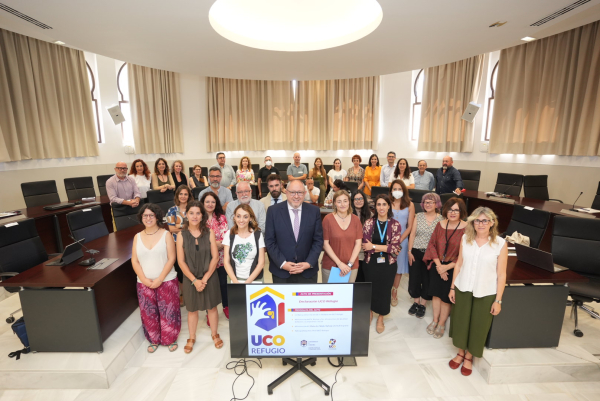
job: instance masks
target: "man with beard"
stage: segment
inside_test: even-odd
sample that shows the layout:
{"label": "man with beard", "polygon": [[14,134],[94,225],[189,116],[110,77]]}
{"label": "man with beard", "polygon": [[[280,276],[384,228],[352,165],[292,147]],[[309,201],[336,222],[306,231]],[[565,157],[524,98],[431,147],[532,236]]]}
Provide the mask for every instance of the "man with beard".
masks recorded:
{"label": "man with beard", "polygon": [[221,186],[221,182],[222,176],[221,169],[217,166],[212,166],[209,171],[209,178],[210,186],[205,189],[199,193],[198,199],[201,199],[204,194],[209,191],[213,191],[218,197],[222,205],[223,209],[227,209],[228,203],[233,201],[232,193],[228,188]]}
{"label": "man with beard", "polygon": [[460,173],[457,169],[453,167],[453,160],[451,156],[444,156],[442,167],[437,171],[436,178],[437,181],[436,186],[436,193],[440,195],[442,194],[449,193],[461,194],[461,189],[464,187]]}
{"label": "man with beard", "polygon": [[106,190],[111,204],[117,204],[126,205],[134,208],[139,206],[141,195],[134,178],[127,175],[128,168],[126,162],[117,162],[115,169],[115,175],[109,178],[106,182]]}
{"label": "man with beard", "polygon": [[252,190],[249,183],[245,181],[241,181],[236,186],[237,200],[229,203],[226,209],[226,216],[229,228],[231,229],[234,225],[234,212],[237,206],[241,204],[248,204],[252,209],[255,215],[260,230],[264,232],[265,228],[266,214],[265,208],[261,202],[251,198]]}
{"label": "man with beard", "polygon": [[286,195],[282,193],[282,186],[281,179],[279,175],[270,175],[267,180],[268,184],[267,184],[269,192],[268,195],[260,200],[264,206],[266,211],[271,206],[287,200]]}

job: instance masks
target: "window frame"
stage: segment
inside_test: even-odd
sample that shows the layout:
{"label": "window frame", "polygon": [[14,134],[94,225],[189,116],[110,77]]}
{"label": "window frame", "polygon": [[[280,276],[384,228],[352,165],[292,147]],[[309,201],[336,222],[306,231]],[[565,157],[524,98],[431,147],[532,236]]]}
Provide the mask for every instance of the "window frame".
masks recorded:
{"label": "window frame", "polygon": [[98,143],[102,143],[102,135],[100,121],[100,117],[98,103],[98,99],[95,98],[94,93],[96,86],[95,78],[92,68],[86,60],[86,65],[92,79],[92,83],[90,91],[92,100],[96,113],[95,118],[96,116],[96,124]]}
{"label": "window frame", "polygon": [[[129,104],[129,101],[124,99],[124,95],[121,89],[120,84],[120,78],[123,68],[127,66],[127,62],[124,62],[122,66],[119,69],[117,76],[117,88],[120,95],[121,100],[118,101],[118,104],[121,109],[121,104],[125,103]],[[123,123],[121,123],[122,139],[124,139],[124,128]]]}
{"label": "window frame", "polygon": [[[411,128],[411,132],[410,141],[414,141],[418,140],[418,131],[415,135],[415,111],[417,106],[421,106],[422,102],[418,100],[417,88],[417,84],[421,75],[424,74],[424,69],[420,69],[415,78],[413,85],[414,101],[412,104],[412,109]],[[420,124],[419,127],[420,129]]]}
{"label": "window frame", "polygon": [[490,76],[490,82],[489,82],[491,93],[490,97],[488,99],[485,134],[484,139],[486,141],[490,141],[490,115],[493,115],[492,104],[493,100],[495,104],[495,91],[494,78],[497,72],[497,70],[499,63],[499,59],[495,65]]}

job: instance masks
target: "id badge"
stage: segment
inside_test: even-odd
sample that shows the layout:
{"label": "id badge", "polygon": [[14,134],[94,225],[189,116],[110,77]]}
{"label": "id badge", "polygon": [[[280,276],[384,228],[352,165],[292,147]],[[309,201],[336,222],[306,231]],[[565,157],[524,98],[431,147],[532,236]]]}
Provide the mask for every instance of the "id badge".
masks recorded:
{"label": "id badge", "polygon": [[377,261],[378,264],[385,263],[385,257],[379,257],[378,256]]}

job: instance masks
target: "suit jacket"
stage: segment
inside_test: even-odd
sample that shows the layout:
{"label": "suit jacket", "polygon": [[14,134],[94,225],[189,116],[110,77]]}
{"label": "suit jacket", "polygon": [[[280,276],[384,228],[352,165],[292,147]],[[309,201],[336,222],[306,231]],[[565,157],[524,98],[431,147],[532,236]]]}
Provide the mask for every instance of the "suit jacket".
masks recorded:
{"label": "suit jacket", "polygon": [[[265,210],[269,210],[268,209],[271,205],[271,203],[272,197],[270,193],[268,193],[267,196],[263,197],[260,201],[262,202],[265,207]],[[281,201],[279,202],[281,203],[285,202],[287,199],[286,195],[282,193],[280,196]]]}
{"label": "suit jacket", "polygon": [[269,258],[269,269],[273,275],[282,278],[289,278],[291,273],[279,267],[286,261],[297,263],[306,262],[312,266],[301,273],[306,279],[318,274],[318,261],[323,245],[323,233],[320,209],[316,206],[303,202],[298,240],[296,241],[293,230],[293,226],[288,209],[288,201],[268,207],[265,230],[265,244]]}

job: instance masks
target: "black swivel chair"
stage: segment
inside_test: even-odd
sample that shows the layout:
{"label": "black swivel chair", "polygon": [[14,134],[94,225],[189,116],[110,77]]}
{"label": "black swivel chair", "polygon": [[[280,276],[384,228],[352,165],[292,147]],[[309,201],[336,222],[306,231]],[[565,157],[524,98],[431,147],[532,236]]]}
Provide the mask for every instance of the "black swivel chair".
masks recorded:
{"label": "black swivel chair", "polygon": [[269,193],[268,186],[268,182],[261,182],[261,189],[260,187],[261,193],[261,198],[262,198],[266,197]]}
{"label": "black swivel chair", "polygon": [[144,205],[141,203],[137,207],[133,208],[129,206],[125,205],[116,204],[112,203],[111,206],[114,221],[116,230],[117,231],[137,225],[142,224],[138,221],[136,216],[140,209]]}
{"label": "black swivel chair", "polygon": [[422,203],[421,202],[422,198],[425,194],[435,192],[433,191],[425,190],[413,189],[409,189],[408,191],[411,199],[413,203],[418,204]]}
{"label": "black swivel chair", "polygon": [[26,208],[60,203],[60,199],[57,190],[56,182],[52,179],[47,181],[42,181],[22,183],[21,187],[26,206]]}
{"label": "black swivel chair", "polygon": [[97,176],[97,183],[100,195],[101,196],[107,196],[106,186],[106,182],[109,178],[113,176],[115,174],[111,174],[107,175],[101,175]]}
{"label": "black swivel chair", "polygon": [[[37,232],[34,219],[18,220],[18,224],[10,227],[4,226],[0,226],[0,253],[2,256],[0,259],[0,281],[13,277],[35,266],[48,260],[48,255]],[[15,321],[14,315],[22,309],[19,309],[11,313],[5,322],[12,323]],[[10,293],[15,293],[20,291],[21,287],[3,287]]]}
{"label": "black swivel chair", "polygon": [[599,183],[597,191],[591,207],[594,209],[599,210],[600,210],[600,181]]}
{"label": "black swivel chair", "polygon": [[583,333],[578,329],[578,309],[582,309],[596,319],[600,319],[600,315],[584,303],[595,302],[600,303],[600,219],[585,219],[574,217],[556,216],[554,220],[552,242],[552,251],[554,262],[586,277],[590,281],[579,283],[569,283],[569,291],[572,301],[572,309],[571,316],[575,318],[575,325],[574,334],[578,337],[582,337]]}
{"label": "black swivel chair", "polygon": [[96,197],[93,183],[93,179],[90,175],[89,177],[83,177],[65,178],[64,182],[68,200],[72,200],[85,198]]}
{"label": "black swivel chair", "polygon": [[358,185],[360,185],[356,182],[352,182],[348,181],[349,182],[344,182],[344,184],[346,187],[348,191],[350,191],[351,194],[355,194],[358,190]]}
{"label": "black swivel chair", "polygon": [[524,177],[524,194],[526,198],[538,199],[546,201],[555,201],[563,203],[561,200],[549,198],[548,185],[547,183],[548,175],[528,175]]}
{"label": "black swivel chair", "polygon": [[521,205],[515,204],[513,210],[511,220],[503,236],[506,235],[511,236],[515,231],[530,238],[530,247],[534,248],[538,248],[546,230],[551,216],[550,212],[537,209],[530,210]]}
{"label": "black swivel chair", "polygon": [[459,171],[463,184],[464,189],[478,191],[480,182],[481,174],[481,170],[466,170],[460,169]]}
{"label": "black swivel chair", "polygon": [[416,172],[414,171],[418,171],[418,166],[411,166],[410,169],[411,173]]}
{"label": "black swivel chair", "polygon": [[194,200],[199,200],[199,196],[200,192],[206,188],[207,187],[201,187],[203,188],[197,187],[196,187],[192,189],[192,196]]}
{"label": "black swivel chair", "polygon": [[109,234],[102,214],[102,210],[100,206],[95,206],[88,209],[81,209],[71,212],[66,215],[67,222],[72,236],[78,240],[85,239],[84,243],[86,243]]}
{"label": "black swivel chair", "polygon": [[457,197],[463,198],[462,195],[458,195],[455,193],[446,193],[440,195],[440,199],[443,206],[450,198]]}
{"label": "black swivel chair", "polygon": [[291,164],[289,163],[274,163],[274,167],[279,171],[281,179],[285,181],[289,180],[288,179],[287,172],[287,167]]}
{"label": "black swivel chair", "polygon": [[389,195],[389,187],[374,186],[372,187],[371,188],[371,198],[374,199],[380,194]]}
{"label": "black swivel chair", "polygon": [[159,206],[163,211],[166,215],[169,209],[175,205],[174,200],[174,190],[169,190],[162,192],[159,190],[149,190],[147,193],[147,202],[155,204]]}
{"label": "black swivel chair", "polygon": [[494,190],[494,192],[504,193],[508,195],[515,196],[520,196],[522,185],[523,185],[524,177],[523,175],[516,174],[498,173],[496,184]]}

